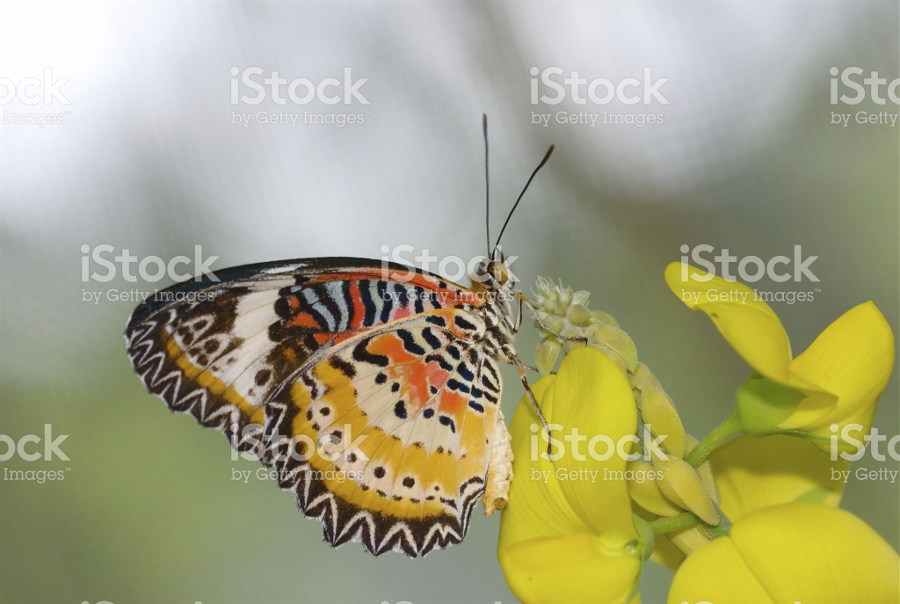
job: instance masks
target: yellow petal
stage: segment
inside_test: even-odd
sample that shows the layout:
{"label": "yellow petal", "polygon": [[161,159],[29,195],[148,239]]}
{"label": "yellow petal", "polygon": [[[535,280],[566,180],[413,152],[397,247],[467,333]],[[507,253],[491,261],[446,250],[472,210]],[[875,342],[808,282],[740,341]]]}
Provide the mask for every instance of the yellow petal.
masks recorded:
{"label": "yellow petal", "polygon": [[733,542],[727,536],[710,542],[690,556],[679,567],[671,586],[667,602],[673,604],[708,602],[719,604],[732,603],[775,604],[764,587],[745,564]]}
{"label": "yellow petal", "polygon": [[[538,453],[545,452],[546,444],[532,432],[532,426],[540,426],[540,421],[524,395],[515,413],[510,426],[514,459],[513,465],[514,477],[510,489],[508,507],[503,511],[498,548],[500,552],[515,543],[532,539],[587,532],[589,528],[572,509],[562,492],[559,481],[554,476],[555,468],[552,462],[546,460],[540,455],[535,455],[535,448]],[[554,385],[559,376],[549,375],[532,384],[531,388],[547,417],[552,417]]]}
{"label": "yellow petal", "polygon": [[844,484],[841,472],[849,470],[849,463],[843,460],[832,462],[827,454],[809,441],[786,435],[776,435],[763,438],[741,436],[722,445],[709,458],[720,494],[722,511],[733,522],[756,510],[800,500],[835,506],[839,505]]}
{"label": "yellow petal", "polygon": [[608,453],[606,444],[598,440],[591,444],[595,435],[605,435],[614,443],[618,443],[623,436],[636,434],[637,411],[631,388],[624,373],[603,354],[590,348],[580,348],[569,354],[561,366],[554,385],[553,404],[547,422],[563,425],[563,433],[567,435],[574,429],[587,438],[576,449],[574,443],[563,441],[567,454],[553,464],[558,470],[586,472],[592,479],[565,480],[560,484],[567,500],[579,516],[598,534],[617,535],[625,542],[635,538],[626,481],[603,479],[624,472],[628,461],[616,452],[604,460]]}
{"label": "yellow petal", "polygon": [[[742,283],[727,281],[717,276],[711,276],[696,268],[678,263],[672,263],[666,268],[665,275],[666,281],[672,291],[691,309],[700,310],[708,315],[725,338],[735,350],[752,368],[766,376],[781,381],[787,381],[787,366],[791,359],[791,351],[788,337],[778,317],[765,302],[756,299],[753,291]],[[683,272],[689,278],[682,281]],[[695,277],[708,281],[696,281]],[[726,295],[728,300],[721,301]]]}
{"label": "yellow petal", "polygon": [[626,555],[609,555],[598,537],[587,534],[576,534],[560,537],[548,537],[521,542],[500,552],[500,561],[511,590],[518,599],[526,603],[555,603],[562,602],[598,604],[607,602],[619,604],[628,601],[636,579],[639,575],[642,563],[640,556]]}
{"label": "yellow petal", "polygon": [[686,556],[666,535],[656,535],[654,549],[650,558],[654,562],[670,569],[675,570],[684,560]]}
{"label": "yellow petal", "polygon": [[[829,426],[833,423],[843,424],[850,418],[855,418],[876,404],[890,377],[894,364],[894,336],[884,316],[872,302],[866,302],[849,310],[823,331],[806,351],[791,362],[789,368],[792,375],[808,383],[813,383],[837,396],[837,403],[823,411],[813,398],[801,402],[789,418],[780,425],[781,429],[800,429],[816,433],[826,438],[830,435]],[[866,434],[871,427],[870,421],[863,429]]]}
{"label": "yellow petal", "polygon": [[[571,441],[561,441],[567,452],[554,461],[546,459],[546,443],[531,430],[540,422],[524,396],[514,416],[511,427],[515,478],[511,486],[508,507],[503,511],[498,548],[498,557],[509,585],[518,598],[525,602],[556,602],[563,589],[567,600],[582,602],[623,602],[629,599],[639,577],[643,546],[632,520],[631,504],[625,480],[604,480],[604,471],[624,473],[626,461],[616,453],[601,461],[593,459],[585,442],[579,443],[579,450],[574,452]],[[581,435],[606,434],[615,442],[624,434],[634,434],[637,420],[635,404],[625,375],[603,353],[583,347],[572,352],[561,363],[559,374],[540,379],[532,389],[548,421],[555,429],[554,438],[559,439],[575,427]],[[596,448],[600,454],[605,452],[604,444]]]}
{"label": "yellow petal", "polygon": [[734,524],[728,537],[716,540],[687,559],[676,573],[668,598],[669,604],[702,599],[717,602],[733,602],[740,593],[740,601],[841,603],[852,602],[897,602],[900,597],[900,559],[884,539],[862,521],[846,511],[817,504],[801,503],[766,508],[752,512]]}
{"label": "yellow petal", "polygon": [[[679,263],[672,263],[666,268],[665,277],[671,290],[690,308],[706,313],[729,344],[753,369],[767,378],[806,393],[818,393],[833,402],[836,398],[824,389],[788,370],[792,357],[789,339],[779,318],[764,301],[756,299],[753,290],[741,283],[728,281],[690,266]],[[694,277],[709,281],[695,282]],[[681,279],[684,275],[688,276],[687,282]]]}

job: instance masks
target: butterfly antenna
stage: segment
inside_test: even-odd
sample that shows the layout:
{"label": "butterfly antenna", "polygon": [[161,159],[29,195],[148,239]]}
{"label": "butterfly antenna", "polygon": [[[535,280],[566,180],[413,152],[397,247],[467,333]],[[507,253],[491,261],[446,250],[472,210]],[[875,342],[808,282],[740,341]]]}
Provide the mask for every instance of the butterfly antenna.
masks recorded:
{"label": "butterfly antenna", "polygon": [[491,257],[490,236],[490,222],[489,217],[490,213],[489,196],[489,179],[488,150],[487,117],[484,113],[483,116],[483,129],[485,149],[485,169],[486,191],[486,229],[487,251],[488,257]]}
{"label": "butterfly antenna", "polygon": [[504,223],[497,241],[497,246],[499,246],[500,240],[514,212],[535,176],[538,172],[546,163],[549,159],[554,149],[554,145],[551,145],[539,165],[535,169],[531,175]]}

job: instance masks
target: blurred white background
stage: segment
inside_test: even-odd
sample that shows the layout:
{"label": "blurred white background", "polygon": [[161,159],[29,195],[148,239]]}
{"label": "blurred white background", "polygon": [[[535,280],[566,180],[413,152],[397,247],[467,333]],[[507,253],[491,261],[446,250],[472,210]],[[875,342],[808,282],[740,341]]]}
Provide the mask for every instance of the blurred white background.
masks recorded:
{"label": "blurred white background", "polygon": [[[391,555],[374,560],[354,545],[334,551],[321,542],[319,523],[306,522],[272,483],[233,484],[226,441],[168,413],[133,377],[120,339],[131,302],[83,302],[83,290],[152,289],[152,284],[81,282],[82,245],[108,244],[140,256],[193,256],[194,245],[219,258],[213,268],[270,260],[330,255],[380,257],[382,245],[409,244],[436,254],[469,257],[484,252],[482,112],[490,117],[494,232],[549,143],[557,150],[529,191],[503,239],[527,288],[538,273],[593,292],[592,306],[615,315],[677,404],[689,432],[701,437],[727,415],[734,391],[750,372],[706,320],[685,308],[662,281],[663,268],[680,257],[679,246],[704,244],[766,259],[802,247],[821,283],[759,283],[763,290],[817,289],[814,302],[774,304],[799,354],[835,317],[870,298],[899,330],[898,125],[831,125],[831,111],[898,112],[896,104],[830,105],[829,68],[856,66],[891,79],[900,76],[897,3],[581,3],[353,2],[182,3],[5,2],[0,13],[0,77],[19,82],[50,69],[69,105],[6,103],[0,133],[0,433],[41,433],[46,422],[66,435],[71,471],[60,484],[0,483],[0,576],[4,602],[397,602],[512,602],[495,554],[499,519],[478,516],[462,545],[415,562]],[[257,66],[288,79],[340,77],[349,67],[369,104],[295,106],[230,104],[231,70]],[[531,105],[529,69],[553,67],[615,82],[651,70],[669,104]],[[882,482],[850,482],[844,503],[897,547],[900,486]],[[664,113],[662,125],[532,124],[532,112]],[[233,124],[233,112],[363,113],[364,124]],[[875,426],[888,435],[900,431],[896,375],[882,398]],[[671,572],[648,565],[642,590],[644,602],[663,602]],[[8,124],[7,116],[63,112],[64,124]],[[523,391],[510,371],[503,403],[510,417]],[[532,358],[537,336],[528,328],[518,341],[523,357]]]}

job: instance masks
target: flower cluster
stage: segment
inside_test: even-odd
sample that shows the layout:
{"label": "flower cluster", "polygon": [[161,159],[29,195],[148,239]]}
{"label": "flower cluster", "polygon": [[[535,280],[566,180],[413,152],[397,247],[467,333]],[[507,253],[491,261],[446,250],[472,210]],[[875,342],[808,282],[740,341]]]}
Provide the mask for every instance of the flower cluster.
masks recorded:
{"label": "flower cluster", "polygon": [[[833,480],[835,469],[845,472],[849,462],[828,459],[842,428],[852,424],[868,435],[879,396],[891,375],[894,359],[894,337],[881,312],[870,302],[855,307],[831,324],[804,353],[794,359],[786,332],[774,311],[751,295],[724,302],[702,294],[708,289],[746,288],[675,263],[665,271],[669,287],[692,308],[704,312],[754,372],[737,390],[732,411],[722,424],[699,442],[685,431],[675,405],[648,367],[639,361],[633,342],[610,315],[588,309],[588,295],[539,278],[535,297],[536,321],[543,334],[537,353],[538,369],[546,374],[532,389],[549,424],[632,443],[612,456],[583,456],[572,447],[557,456],[529,454],[537,415],[524,397],[511,423],[515,476],[501,526],[498,555],[510,588],[522,602],[639,602],[638,586],[641,569],[648,557],[677,570],[668,602],[897,601],[900,596],[900,558],[882,538],[855,516],[837,508],[844,483]],[[613,477],[599,480],[534,480],[534,476],[557,476],[562,467],[571,475]],[[562,351],[567,352],[557,373],[551,373]],[[702,277],[683,282],[682,274]]]}

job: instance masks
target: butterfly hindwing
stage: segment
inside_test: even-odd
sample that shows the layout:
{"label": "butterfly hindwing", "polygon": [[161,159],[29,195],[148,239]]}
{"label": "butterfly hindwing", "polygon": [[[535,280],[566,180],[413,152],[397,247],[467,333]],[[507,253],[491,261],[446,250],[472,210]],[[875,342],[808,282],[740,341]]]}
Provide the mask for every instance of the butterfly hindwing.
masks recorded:
{"label": "butterfly hindwing", "polygon": [[219,281],[180,284],[154,295],[137,308],[128,321],[126,343],[132,365],[149,390],[163,399],[173,411],[189,413],[205,426],[218,429],[231,438],[239,435],[248,423],[262,424],[264,404],[279,385],[316,353],[358,333],[419,312],[468,304],[471,292],[414,269],[365,259],[333,258],[252,265],[219,272]]}
{"label": "butterfly hindwing", "polygon": [[374,554],[400,550],[413,557],[460,541],[465,534],[471,511],[484,490],[493,434],[499,411],[500,378],[496,363],[473,343],[486,328],[479,318],[459,308],[436,309],[397,320],[352,337],[317,355],[275,393],[266,408],[266,435],[271,447],[268,461],[276,470],[283,487],[292,490],[306,516],[322,519],[326,539],[334,545],[356,540]]}

